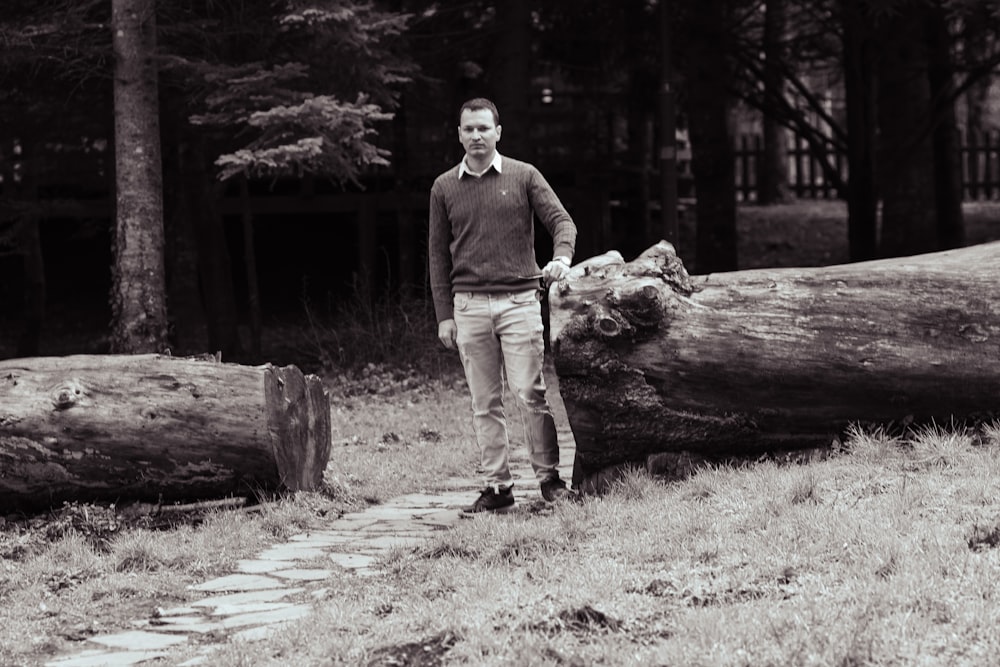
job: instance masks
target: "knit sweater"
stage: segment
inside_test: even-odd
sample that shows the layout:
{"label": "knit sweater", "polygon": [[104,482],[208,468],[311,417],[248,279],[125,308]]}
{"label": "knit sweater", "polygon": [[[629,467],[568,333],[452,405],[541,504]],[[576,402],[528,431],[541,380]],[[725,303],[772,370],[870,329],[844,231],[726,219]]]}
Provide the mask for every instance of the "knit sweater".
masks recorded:
{"label": "knit sweater", "polygon": [[460,178],[458,165],[440,175],[431,187],[429,221],[429,262],[431,289],[438,322],[453,318],[452,296],[456,292],[495,292],[520,290],[538,286],[541,272],[535,257],[534,236],[534,215],[553,238],[553,256],[573,257],[577,232],[575,224],[546,180],[534,165],[502,156],[501,173],[491,168],[479,178],[469,175]]}

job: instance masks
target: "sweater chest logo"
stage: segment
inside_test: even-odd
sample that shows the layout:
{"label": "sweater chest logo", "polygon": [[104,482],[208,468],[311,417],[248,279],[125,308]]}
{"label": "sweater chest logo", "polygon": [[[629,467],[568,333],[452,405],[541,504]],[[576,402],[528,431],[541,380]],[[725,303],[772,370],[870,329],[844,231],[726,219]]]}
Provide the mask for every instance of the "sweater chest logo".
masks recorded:
{"label": "sweater chest logo", "polygon": [[505,197],[506,196],[508,195],[508,190],[504,189],[501,189],[500,191],[500,195]]}

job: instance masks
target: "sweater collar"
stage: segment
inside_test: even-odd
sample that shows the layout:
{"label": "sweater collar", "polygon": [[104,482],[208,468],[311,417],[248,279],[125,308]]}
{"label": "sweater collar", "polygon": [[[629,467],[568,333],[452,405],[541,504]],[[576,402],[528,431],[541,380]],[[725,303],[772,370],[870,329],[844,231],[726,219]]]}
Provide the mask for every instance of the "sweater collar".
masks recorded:
{"label": "sweater collar", "polygon": [[458,171],[458,175],[459,181],[463,176],[467,175],[475,177],[480,177],[486,174],[491,168],[495,169],[498,173],[502,173],[502,162],[500,152],[495,152],[494,158],[488,167],[483,172],[479,173],[473,172],[467,165],[466,160],[464,157],[460,163]]}

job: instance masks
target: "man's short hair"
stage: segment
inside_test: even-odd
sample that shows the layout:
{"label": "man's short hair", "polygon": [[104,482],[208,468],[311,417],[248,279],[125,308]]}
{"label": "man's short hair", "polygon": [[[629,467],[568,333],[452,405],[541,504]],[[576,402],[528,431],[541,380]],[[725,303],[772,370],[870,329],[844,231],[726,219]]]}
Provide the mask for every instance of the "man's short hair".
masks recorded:
{"label": "man's short hair", "polygon": [[469,100],[463,103],[460,109],[459,115],[461,118],[461,113],[466,110],[472,111],[476,111],[485,109],[491,111],[495,126],[500,124],[499,112],[495,104],[489,99],[478,97]]}

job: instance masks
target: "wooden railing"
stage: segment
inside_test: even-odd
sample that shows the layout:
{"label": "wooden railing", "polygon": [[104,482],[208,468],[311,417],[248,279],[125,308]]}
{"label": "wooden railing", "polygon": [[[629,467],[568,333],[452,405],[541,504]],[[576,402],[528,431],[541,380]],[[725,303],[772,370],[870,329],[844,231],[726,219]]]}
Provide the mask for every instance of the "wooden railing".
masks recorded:
{"label": "wooden railing", "polygon": [[[808,145],[802,137],[797,137],[788,150],[788,190],[798,198],[827,199],[841,196],[834,178],[830,178],[830,169],[840,176],[841,182],[846,183],[848,176],[846,156],[833,148],[832,141],[818,147]],[[1000,200],[1000,131],[968,133],[963,136],[961,145],[962,195],[965,201]],[[756,201],[758,197],[759,167],[763,152],[762,138],[758,135],[743,135],[738,140],[735,151],[736,161],[736,190],[740,201]]]}

